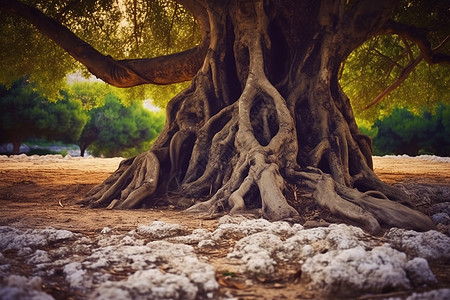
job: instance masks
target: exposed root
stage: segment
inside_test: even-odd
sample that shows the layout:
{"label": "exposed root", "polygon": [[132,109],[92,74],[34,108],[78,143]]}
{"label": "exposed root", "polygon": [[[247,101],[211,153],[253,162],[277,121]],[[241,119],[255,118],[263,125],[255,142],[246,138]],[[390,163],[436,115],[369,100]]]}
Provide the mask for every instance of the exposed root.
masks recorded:
{"label": "exposed root", "polygon": [[125,209],[137,207],[148,197],[152,195],[156,190],[158,183],[160,167],[158,158],[153,152],[147,151],[132,159],[126,161],[120,165],[118,170],[103,183],[94,189],[82,203],[87,205],[92,208],[101,207]]}
{"label": "exposed root", "polygon": [[265,156],[259,153],[255,155],[254,162],[250,169],[250,174],[256,179],[255,182],[259,189],[261,196],[263,216],[271,220],[293,220],[298,218],[299,216],[298,212],[288,204],[282,192],[284,185],[284,178],[279,174],[278,166],[274,163],[269,163],[265,161]]}
{"label": "exposed root", "polygon": [[311,168],[298,172],[290,170],[289,175],[296,179],[300,184],[305,185],[313,190],[313,195],[318,204],[329,209],[333,214],[337,214],[354,221],[361,225],[365,229],[373,234],[379,233],[381,229],[380,224],[396,227],[424,231],[434,228],[434,225],[428,216],[397,202],[389,200],[385,195],[377,191],[370,191],[363,193],[355,189],[349,188],[334,181],[329,174],[325,174],[317,169],[314,173]]}
{"label": "exposed root", "polygon": [[[261,213],[264,218],[275,221],[280,220],[295,221],[299,219],[299,213],[291,206],[287,202],[282,192],[285,182],[278,169],[278,165],[267,161],[267,156],[262,153],[257,152],[249,155],[250,158],[244,166],[249,166],[248,171],[248,175],[241,180],[239,186],[234,191],[230,192],[230,186],[226,186],[209,200],[205,202],[201,202],[188,209],[189,212],[208,212],[212,215],[217,213],[222,210],[228,210],[232,213],[245,213],[247,208],[245,199],[254,185],[258,188],[261,201]],[[250,199],[251,203],[256,199]]]}
{"label": "exposed root", "polygon": [[169,183],[175,179],[177,187],[179,186],[190,158],[190,154],[195,140],[195,132],[188,130],[183,130],[175,133],[171,140],[170,145],[170,151],[169,149],[170,157],[171,167],[169,175]]}
{"label": "exposed root", "polygon": [[228,203],[231,209],[230,208],[230,213],[232,214],[238,212],[243,212],[245,209],[245,204],[244,197],[250,190],[254,182],[251,177],[246,177],[240,187],[235,191],[231,194],[228,200]]}
{"label": "exposed root", "polygon": [[[231,176],[230,172],[226,170],[231,170],[230,165],[233,158],[237,153],[234,144],[235,136],[237,129],[236,122],[232,121],[225,124],[222,129],[217,132],[214,136],[209,138],[208,152],[206,153],[203,143],[197,143],[193,151],[193,157],[190,166],[186,174],[186,179],[182,187],[183,193],[194,196],[202,194],[202,190],[209,189],[209,195],[216,193]],[[204,171],[199,177],[199,166]]]}

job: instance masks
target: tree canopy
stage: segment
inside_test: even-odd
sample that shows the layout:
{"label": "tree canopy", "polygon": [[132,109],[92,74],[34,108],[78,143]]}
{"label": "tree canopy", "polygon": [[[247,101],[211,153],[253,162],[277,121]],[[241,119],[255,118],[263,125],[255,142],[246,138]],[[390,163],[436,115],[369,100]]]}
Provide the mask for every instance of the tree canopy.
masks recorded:
{"label": "tree canopy", "polygon": [[[32,4],[57,22],[65,26],[80,38],[89,42],[95,49],[117,60],[151,57],[179,52],[191,48],[200,42],[200,32],[197,24],[192,15],[185,10],[183,6],[174,1],[163,0],[153,1],[118,1],[114,0],[100,1],[23,1],[23,3]],[[59,98],[59,90],[65,87],[65,76],[81,69],[83,74],[89,78],[88,69],[82,64],[75,60],[45,35],[40,34],[34,25],[16,16],[6,12],[10,9],[1,9],[0,14],[0,26],[2,30],[0,37],[0,61],[3,67],[0,71],[0,81],[8,87],[16,80],[24,76],[29,76],[30,81],[35,82],[43,94],[53,99]],[[170,98],[180,91],[180,87],[167,87],[159,88],[147,85],[127,90],[132,99],[139,95],[141,99],[151,97],[161,106],[165,106]],[[1,1],[0,6],[10,6],[9,1]],[[23,9],[20,4],[16,4],[14,9]],[[23,13],[30,13],[26,8]],[[181,88],[187,87],[184,83]],[[189,80],[185,78],[181,81]]]}
{"label": "tree canopy", "polygon": [[[341,82],[345,91],[349,96],[357,117],[372,122],[379,116],[386,116],[397,106],[409,108],[417,112],[425,103],[432,110],[438,103],[450,101],[450,73],[447,66],[433,63],[440,61],[448,62],[450,48],[448,40],[450,24],[447,1],[404,0],[399,2],[393,20],[409,26],[393,29],[386,29],[383,35],[376,35],[351,53],[342,66]],[[83,0],[75,4],[69,1],[31,1],[46,14],[64,25],[80,38],[89,42],[95,49],[112,57],[116,60],[153,57],[182,51],[191,48],[200,43],[201,36],[197,20],[177,1],[164,0],[152,1],[91,1]],[[80,69],[88,76],[88,71],[84,66],[73,59],[46,37],[40,34],[29,22],[0,10],[0,25],[3,31],[0,37],[1,52],[0,61],[4,67],[0,72],[0,81],[8,87],[16,80],[24,76],[30,76],[30,80],[38,84],[38,88],[46,95],[54,99],[60,97],[58,92],[65,84],[65,76]],[[165,107],[170,99],[184,88],[187,84],[163,86],[147,85],[126,89],[127,98],[151,97],[158,106]],[[426,46],[437,51],[432,60],[429,51],[424,51]],[[378,96],[382,97],[375,103],[371,104]]]}
{"label": "tree canopy", "polygon": [[450,103],[450,74],[448,66],[440,64],[430,65],[421,58],[419,49],[410,45],[405,45],[398,36],[377,36],[367,42],[350,54],[343,66],[344,70],[341,79],[344,90],[349,96],[356,115],[360,119],[372,122],[378,117],[380,118],[388,116],[396,107],[408,108],[417,113],[425,106],[432,112],[439,103]]}
{"label": "tree canopy", "polygon": [[[392,22],[398,22],[392,28],[372,37],[350,54],[343,64],[342,73],[340,80],[344,90],[350,98],[357,117],[373,122],[377,117],[383,117],[389,115],[395,107],[401,107],[408,108],[417,113],[426,105],[431,112],[440,103],[450,103],[450,73],[448,63],[448,56],[450,52],[450,30],[449,9],[447,1],[406,1],[400,2]],[[432,56],[426,55],[432,51],[436,53]]]}

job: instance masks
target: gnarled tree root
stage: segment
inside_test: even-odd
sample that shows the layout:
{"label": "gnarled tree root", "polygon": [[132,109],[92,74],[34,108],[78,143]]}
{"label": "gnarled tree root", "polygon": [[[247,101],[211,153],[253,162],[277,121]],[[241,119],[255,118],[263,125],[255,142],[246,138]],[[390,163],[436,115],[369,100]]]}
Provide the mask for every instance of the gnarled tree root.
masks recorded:
{"label": "gnarled tree root", "polygon": [[92,190],[83,201],[81,204],[87,204],[88,208],[106,207],[109,209],[115,208],[124,209],[133,208],[142,203],[144,199],[150,196],[155,192],[158,185],[158,181],[160,169],[159,161],[156,155],[151,151],[147,151],[133,158],[123,161],[116,172],[111,175],[107,180]]}
{"label": "gnarled tree root", "polygon": [[398,227],[421,231],[426,231],[435,227],[430,218],[424,214],[418,211],[394,201],[389,200],[386,196],[378,191],[372,191],[362,192],[345,186],[334,181],[329,174],[325,174],[318,169],[308,168],[304,171],[291,171],[289,175],[297,179],[300,185],[304,185],[313,190],[313,196],[320,206],[328,208],[333,214],[337,214],[356,222],[361,225],[364,229],[373,234],[378,234],[381,230],[380,224],[384,224],[393,227]]}
{"label": "gnarled tree root", "polygon": [[[203,213],[207,212],[209,215],[213,215],[223,210],[229,210],[231,214],[236,213],[245,213],[247,205],[243,197],[257,197],[250,193],[252,187],[257,187],[261,201],[261,215],[267,219],[275,221],[282,220],[295,221],[299,219],[299,213],[291,206],[287,202],[282,192],[284,188],[284,180],[279,171],[277,164],[268,162],[266,156],[262,153],[256,152],[247,156],[252,157],[247,163],[243,164],[242,173],[247,172],[247,176],[235,176],[242,179],[237,184],[233,183],[236,189],[231,188],[231,182],[229,182],[222,188],[208,201],[198,203],[188,209],[187,212],[198,213]],[[253,204],[255,199],[249,199]]]}
{"label": "gnarled tree root", "polygon": [[[435,227],[430,218],[422,213],[402,204],[390,200],[383,194],[377,191],[362,192],[345,186],[333,180],[331,176],[315,168],[308,168],[301,171],[289,171],[285,173],[290,179],[294,179],[298,185],[311,190],[314,198],[321,207],[328,208],[332,214],[343,217],[356,223],[371,234],[380,234],[382,225],[393,227],[398,227],[420,231],[430,230]],[[274,164],[266,164],[258,162],[259,172],[250,168],[249,175],[243,179],[239,187],[231,193],[223,190],[207,201],[198,203],[186,210],[192,213],[206,213],[211,217],[224,210],[229,210],[230,214],[246,214],[247,206],[244,198],[250,191],[252,186],[256,186],[259,190],[261,201],[261,215],[270,220],[277,220],[298,221],[299,213],[287,203],[282,193],[284,180],[278,171],[278,167]]]}

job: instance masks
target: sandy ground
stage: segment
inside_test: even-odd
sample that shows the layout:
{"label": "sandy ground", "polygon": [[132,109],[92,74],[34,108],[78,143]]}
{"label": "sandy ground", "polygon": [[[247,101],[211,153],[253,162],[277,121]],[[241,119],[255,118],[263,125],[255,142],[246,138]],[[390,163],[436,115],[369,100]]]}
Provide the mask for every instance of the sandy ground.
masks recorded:
{"label": "sandy ground", "polygon": [[[187,226],[194,227],[202,226],[207,227],[215,226],[217,221],[199,219],[179,211],[152,209],[148,210],[114,211],[99,209],[91,210],[79,208],[76,204],[93,186],[100,183],[116,170],[121,160],[120,158],[104,159],[99,158],[71,159],[57,159],[51,157],[36,159],[8,159],[0,160],[0,199],[2,206],[0,213],[0,225],[13,225],[20,228],[49,226],[82,232],[90,232],[106,226],[123,228],[125,230],[138,224],[156,220],[166,221],[171,220],[180,222]],[[401,183],[420,183],[430,185],[441,185],[450,186],[450,164],[422,159],[401,157],[374,157],[374,170],[381,179],[390,184]]]}
{"label": "sandy ground", "polygon": [[[156,220],[166,222],[180,224],[190,229],[201,228],[212,230],[217,227],[217,220],[206,220],[179,211],[154,209],[126,211],[97,209],[93,210],[80,208],[76,203],[94,186],[108,177],[117,167],[121,159],[117,158],[111,159],[86,158],[82,159],[30,158],[18,157],[14,159],[0,159],[0,225],[12,226],[20,229],[53,227],[87,235],[94,235],[106,227],[125,232],[134,229],[140,224],[149,224]],[[450,186],[450,162],[432,161],[425,159],[398,157],[374,157],[375,171],[381,179],[391,184],[400,183],[417,183],[433,186]],[[295,284],[295,278],[287,282],[269,283],[262,282],[242,291],[233,287],[220,287],[224,290],[231,289],[238,290],[233,294],[241,299],[276,298],[280,295],[289,298],[294,296],[299,299],[314,299],[314,292],[307,291],[301,286]],[[434,269],[441,278],[441,286],[450,287],[450,275],[444,275],[449,271],[448,266]],[[220,270],[221,266],[218,260],[216,267]]]}

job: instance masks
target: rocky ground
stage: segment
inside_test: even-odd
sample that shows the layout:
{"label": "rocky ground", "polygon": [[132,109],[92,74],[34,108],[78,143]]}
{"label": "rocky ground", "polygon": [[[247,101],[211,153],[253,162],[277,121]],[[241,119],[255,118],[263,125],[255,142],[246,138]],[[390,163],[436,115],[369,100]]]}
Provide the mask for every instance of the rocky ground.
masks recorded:
{"label": "rocky ground", "polygon": [[[374,157],[375,171],[383,180],[391,184],[399,184],[412,193],[418,208],[431,216],[437,225],[437,230],[421,233],[393,228],[385,231],[382,236],[371,236],[358,228],[342,224],[311,228],[305,224],[290,224],[283,222],[271,222],[246,216],[234,217],[226,216],[212,220],[167,208],[128,211],[79,208],[76,204],[90,188],[102,181],[117,168],[120,159],[77,158],[54,156],[28,156],[0,157],[0,299],[327,299],[450,299],[450,210],[450,159],[431,157]],[[326,215],[318,215],[309,221],[327,224]]]}

